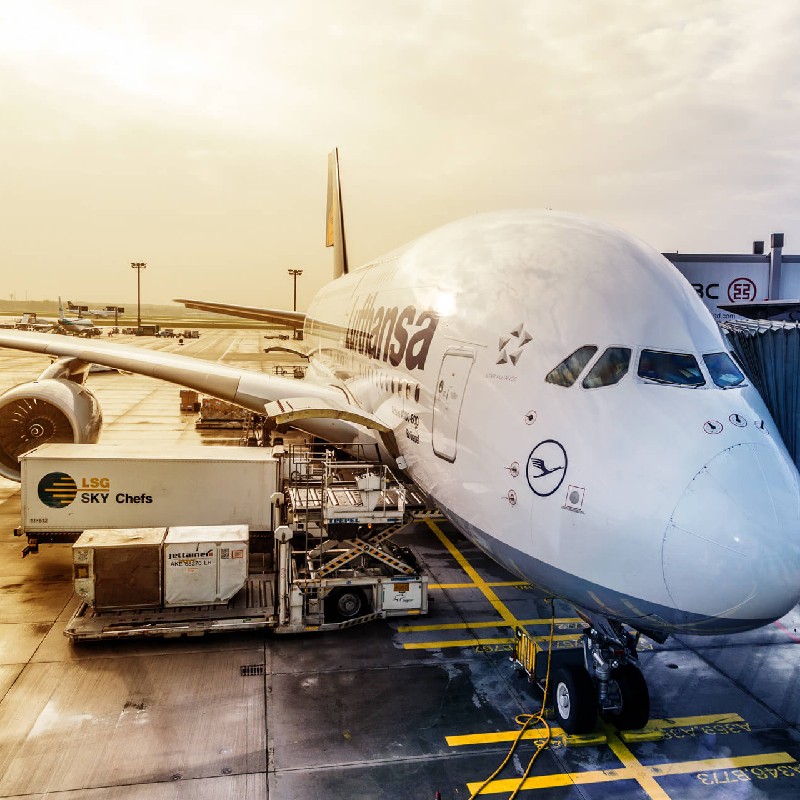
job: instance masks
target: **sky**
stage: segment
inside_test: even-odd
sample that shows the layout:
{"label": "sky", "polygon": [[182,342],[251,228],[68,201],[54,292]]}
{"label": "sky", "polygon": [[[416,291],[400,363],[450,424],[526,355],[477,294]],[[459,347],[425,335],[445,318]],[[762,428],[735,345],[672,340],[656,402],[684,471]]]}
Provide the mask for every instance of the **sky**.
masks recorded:
{"label": "sky", "polygon": [[136,262],[148,263],[141,276],[143,304],[188,297],[276,308],[292,308],[292,281],[287,269],[303,269],[297,285],[301,311],[332,274],[332,252],[324,247],[327,153],[339,146],[349,258],[357,266],[453,219],[502,208],[541,207],[584,214],[630,231],[663,252],[751,252],[752,241],[784,231],[787,253],[800,253],[800,58],[800,4],[787,0],[507,0],[190,0],[4,0],[0,5],[0,299],[43,299],[61,295],[76,302],[131,304],[136,301]]}

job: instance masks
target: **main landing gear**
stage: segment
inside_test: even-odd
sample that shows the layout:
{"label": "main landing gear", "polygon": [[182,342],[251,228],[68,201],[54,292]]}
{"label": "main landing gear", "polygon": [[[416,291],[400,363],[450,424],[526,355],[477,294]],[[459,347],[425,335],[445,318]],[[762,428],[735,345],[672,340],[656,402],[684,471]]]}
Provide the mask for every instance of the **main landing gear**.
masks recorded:
{"label": "main landing gear", "polygon": [[[593,731],[599,711],[602,718],[622,730],[640,729],[647,724],[649,717],[649,691],[645,680],[638,666],[637,645],[641,634],[631,633],[618,622],[582,612],[588,623],[583,632],[582,650],[554,650],[551,657],[549,685],[552,703],[558,723],[567,734],[584,734]],[[514,660],[522,666],[531,678],[544,688],[547,669],[547,652],[535,646],[524,631],[518,630]]]}

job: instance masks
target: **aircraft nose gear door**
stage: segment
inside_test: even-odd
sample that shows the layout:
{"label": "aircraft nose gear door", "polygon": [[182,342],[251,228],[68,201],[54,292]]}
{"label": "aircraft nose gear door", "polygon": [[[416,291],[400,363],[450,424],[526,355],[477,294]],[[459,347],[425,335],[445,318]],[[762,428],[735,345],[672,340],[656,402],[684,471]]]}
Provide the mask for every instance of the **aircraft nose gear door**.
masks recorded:
{"label": "aircraft nose gear door", "polygon": [[463,348],[450,348],[445,352],[440,369],[433,406],[432,425],[432,445],[435,455],[453,463],[456,457],[459,420],[465,389],[474,360],[474,352]]}

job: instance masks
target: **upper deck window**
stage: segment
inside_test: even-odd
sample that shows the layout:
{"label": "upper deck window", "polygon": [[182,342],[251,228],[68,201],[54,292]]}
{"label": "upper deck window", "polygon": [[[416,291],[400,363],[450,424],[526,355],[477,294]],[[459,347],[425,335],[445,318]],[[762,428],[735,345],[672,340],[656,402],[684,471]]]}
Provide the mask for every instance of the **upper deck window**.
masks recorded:
{"label": "upper deck window", "polygon": [[705,380],[694,355],[682,353],[673,353],[651,350],[643,350],[640,357],[638,375],[643,379],[665,384],[693,387],[705,385]]}
{"label": "upper deck window", "polygon": [[721,352],[717,353],[704,354],[703,359],[714,383],[721,388],[731,388],[739,385],[745,381],[744,376],[727,352]]}
{"label": "upper deck window", "polygon": [[576,350],[548,373],[545,379],[546,381],[560,386],[567,387],[571,386],[577,379],[585,367],[597,351],[597,347],[593,345],[584,345]]}
{"label": "upper deck window", "polygon": [[616,384],[628,371],[632,349],[623,347],[609,347],[603,353],[586,376],[582,383],[584,388],[596,388]]}

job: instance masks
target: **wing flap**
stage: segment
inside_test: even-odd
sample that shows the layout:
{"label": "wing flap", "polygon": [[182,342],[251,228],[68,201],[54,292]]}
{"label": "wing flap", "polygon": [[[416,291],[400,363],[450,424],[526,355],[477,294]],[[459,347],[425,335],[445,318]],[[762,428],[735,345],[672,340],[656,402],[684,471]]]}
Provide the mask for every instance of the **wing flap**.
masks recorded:
{"label": "wing flap", "polygon": [[355,407],[304,397],[293,397],[267,403],[265,407],[266,414],[278,425],[297,425],[304,420],[315,419],[335,419],[353,423],[386,434],[391,430],[375,416]]}

